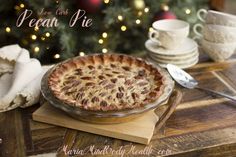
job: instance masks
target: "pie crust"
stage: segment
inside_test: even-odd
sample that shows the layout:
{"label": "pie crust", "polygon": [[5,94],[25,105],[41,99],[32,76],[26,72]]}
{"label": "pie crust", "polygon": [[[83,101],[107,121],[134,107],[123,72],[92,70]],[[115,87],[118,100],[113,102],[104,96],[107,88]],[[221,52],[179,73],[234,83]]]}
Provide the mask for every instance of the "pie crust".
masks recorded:
{"label": "pie crust", "polygon": [[96,54],[98,55],[93,55],[81,57],[77,57],[66,61],[56,66],[48,77],[48,85],[49,89],[57,99],[68,105],[81,108],[82,109],[96,111],[113,111],[138,108],[154,102],[162,95],[164,94],[165,88],[169,83],[169,77],[158,68],[148,63],[141,59],[125,55],[117,54]]}

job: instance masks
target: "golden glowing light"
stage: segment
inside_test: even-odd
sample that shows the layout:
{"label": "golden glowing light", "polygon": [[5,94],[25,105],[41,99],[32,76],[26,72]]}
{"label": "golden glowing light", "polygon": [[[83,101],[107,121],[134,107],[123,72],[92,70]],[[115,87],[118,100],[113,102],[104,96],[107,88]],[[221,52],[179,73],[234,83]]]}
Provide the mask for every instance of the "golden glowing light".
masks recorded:
{"label": "golden glowing light", "polygon": [[54,57],[56,59],[60,58],[60,54],[55,54]]}
{"label": "golden glowing light", "polygon": [[31,34],[31,39],[34,40],[38,39],[37,38],[37,36],[33,34],[32,36]]}
{"label": "golden glowing light", "polygon": [[149,12],[149,8],[146,7],[144,10],[145,13]]}
{"label": "golden glowing light", "polygon": [[149,29],[150,32],[154,30],[151,26]]}
{"label": "golden glowing light", "polygon": [[167,5],[163,5],[162,7],[164,11],[168,11],[169,10],[169,6]]}
{"label": "golden glowing light", "polygon": [[191,10],[190,9],[186,9],[185,12],[186,14],[190,14],[191,12]]}
{"label": "golden glowing light", "polygon": [[39,52],[40,49],[37,45],[34,49],[34,52],[37,52],[35,53]]}
{"label": "golden glowing light", "polygon": [[109,0],[104,0],[104,3],[107,4],[109,3]]}
{"label": "golden glowing light", "polygon": [[50,33],[48,32],[44,35],[46,35],[46,37],[50,37]]}
{"label": "golden glowing light", "polygon": [[135,22],[137,23],[135,24],[140,24],[141,22],[140,18],[139,20],[138,18]]}
{"label": "golden glowing light", "polygon": [[26,6],[22,3],[21,5],[20,3],[20,7],[23,8]]}
{"label": "golden glowing light", "polygon": [[141,11],[140,11],[138,12],[138,16],[140,16],[144,13]]}
{"label": "golden glowing light", "polygon": [[45,39],[45,37],[41,37],[41,40],[44,41]]}
{"label": "golden glowing light", "polygon": [[107,38],[108,34],[105,32],[103,32],[102,35],[103,38]]}
{"label": "golden glowing light", "polygon": [[85,56],[85,53],[84,52],[80,52],[79,55],[81,56]]}
{"label": "golden glowing light", "polygon": [[105,48],[103,48],[102,51],[103,53],[107,53],[109,51]]}
{"label": "golden glowing light", "polygon": [[104,40],[103,42],[103,39],[99,39],[98,42],[99,44],[103,44]]}
{"label": "golden glowing light", "polygon": [[37,27],[34,27],[34,30],[37,31],[39,30],[39,27],[35,26]]}
{"label": "golden glowing light", "polygon": [[6,27],[5,30],[7,33],[11,32],[11,28],[10,27]]}
{"label": "golden glowing light", "polygon": [[122,15],[118,15],[117,18],[118,20],[122,21],[123,20],[123,16]]}
{"label": "golden glowing light", "polygon": [[128,28],[124,25],[122,25],[121,28],[122,31],[126,31],[127,29]]}
{"label": "golden glowing light", "polygon": [[135,8],[138,9],[143,9],[145,6],[145,2],[142,0],[135,0],[134,3]]}

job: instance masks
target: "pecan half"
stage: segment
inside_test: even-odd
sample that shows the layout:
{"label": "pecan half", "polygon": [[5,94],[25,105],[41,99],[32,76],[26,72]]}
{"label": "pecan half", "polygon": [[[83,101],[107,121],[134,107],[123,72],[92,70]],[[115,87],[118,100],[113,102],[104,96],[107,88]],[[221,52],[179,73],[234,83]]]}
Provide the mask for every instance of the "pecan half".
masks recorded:
{"label": "pecan half", "polygon": [[80,100],[81,99],[85,96],[85,93],[80,92],[80,94],[79,92],[76,96],[76,99]]}
{"label": "pecan half", "polygon": [[118,98],[122,98],[124,94],[120,92],[121,93],[117,93],[116,96]]}
{"label": "pecan half", "polygon": [[123,66],[122,68],[127,71],[130,71],[130,67],[126,66]]}
{"label": "pecan half", "polygon": [[103,92],[98,95],[102,97],[103,97],[107,94],[104,92]]}
{"label": "pecan half", "polygon": [[68,86],[65,86],[60,90],[65,91],[66,91],[72,87]]}
{"label": "pecan half", "polygon": [[118,89],[120,92],[124,92],[125,88],[124,90],[124,87],[120,86],[122,87],[118,87]]}
{"label": "pecan half", "polygon": [[85,76],[83,77],[81,77],[81,79],[86,80],[91,80],[92,78],[93,77]]}
{"label": "pecan half", "polygon": [[154,97],[158,94],[155,92],[150,92],[149,95],[150,97]]}
{"label": "pecan half", "polygon": [[90,65],[88,65],[88,67],[90,70],[94,69],[94,66]]}
{"label": "pecan half", "polygon": [[100,102],[100,106],[105,107],[108,105],[106,101],[104,101],[104,100]]}
{"label": "pecan half", "polygon": [[116,83],[117,81],[117,79],[115,78],[111,79],[110,79],[112,83]]}
{"label": "pecan half", "polygon": [[131,85],[135,82],[133,80],[127,79],[124,84],[127,85]]}
{"label": "pecan half", "polygon": [[117,66],[114,64],[110,64],[111,67],[114,68]]}
{"label": "pecan half", "polygon": [[107,82],[107,80],[102,80],[104,81],[100,81],[99,84],[100,85],[105,85]]}
{"label": "pecan half", "polygon": [[137,84],[140,86],[144,86],[148,84],[148,82],[144,81],[142,81]]}
{"label": "pecan half", "polygon": [[96,84],[92,82],[88,82],[84,85],[87,86],[94,86]]}
{"label": "pecan half", "polygon": [[83,99],[81,102],[82,105],[87,105],[89,100],[87,99]]}
{"label": "pecan half", "polygon": [[135,100],[140,97],[139,96],[137,93],[133,93],[131,94],[133,99]]}
{"label": "pecan half", "polygon": [[144,70],[140,70],[139,72],[138,70],[138,75],[141,76],[146,76],[146,71]]}
{"label": "pecan half", "polygon": [[80,85],[81,83],[81,81],[77,80],[75,81],[73,81],[71,85],[71,87]]}
{"label": "pecan half", "polygon": [[81,87],[78,91],[80,91],[81,92],[86,90],[86,88],[85,87]]}
{"label": "pecan half", "polygon": [[101,80],[105,79],[106,78],[102,75],[100,75],[97,77]]}
{"label": "pecan half", "polygon": [[81,76],[83,74],[82,69],[76,69],[75,72],[76,75],[80,75]]}
{"label": "pecan half", "polygon": [[100,65],[99,64],[98,69],[102,69],[102,66]]}
{"label": "pecan half", "polygon": [[113,84],[109,84],[104,87],[106,89],[111,89],[115,87],[115,85]]}
{"label": "pecan half", "polygon": [[114,76],[110,74],[105,74],[106,76],[110,77]]}
{"label": "pecan half", "polygon": [[125,78],[125,76],[123,75],[119,75],[116,77],[121,78]]}
{"label": "pecan half", "polygon": [[95,96],[91,99],[91,102],[96,103],[94,102],[99,102],[99,98]]}
{"label": "pecan half", "polygon": [[120,72],[116,71],[112,71],[113,74],[120,74]]}

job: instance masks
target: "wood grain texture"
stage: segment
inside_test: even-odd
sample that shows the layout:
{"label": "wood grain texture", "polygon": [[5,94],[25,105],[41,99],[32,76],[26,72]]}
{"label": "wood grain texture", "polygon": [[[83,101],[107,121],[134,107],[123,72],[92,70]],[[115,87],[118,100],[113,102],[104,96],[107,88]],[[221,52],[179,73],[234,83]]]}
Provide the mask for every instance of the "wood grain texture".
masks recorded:
{"label": "wood grain texture", "polygon": [[[211,96],[201,91],[195,90],[187,90],[177,86],[183,93],[183,98],[182,103],[178,106],[176,110],[167,121],[165,125],[165,134],[162,132],[156,132],[148,146],[153,150],[149,156],[193,157],[210,157],[214,156],[219,157],[231,157],[236,156],[236,104],[224,98]],[[85,149],[94,144],[95,148],[101,149],[107,145],[116,150],[122,147],[124,150],[128,151],[133,147],[137,150],[142,150],[146,147],[143,145],[116,139],[106,137],[79,131],[72,130],[36,122],[32,120],[31,114],[40,106],[38,105],[25,109],[19,109],[0,114],[0,138],[4,139],[0,147],[0,157],[15,157],[54,152],[59,156],[66,156],[63,149],[66,145],[68,150]],[[214,63],[204,56],[201,56],[204,63],[197,65],[187,70],[205,87],[210,88],[236,96],[236,59],[221,63]],[[125,154],[128,156],[138,156],[143,157],[144,155]],[[83,156],[91,156],[91,153],[88,153]],[[116,156],[110,153],[105,156]]]}
{"label": "wood grain texture", "polygon": [[81,121],[79,121],[69,116],[60,110],[56,109],[52,106],[47,103],[46,102],[43,106],[33,113],[33,119],[37,121],[52,124],[59,126],[88,132],[100,135],[126,140],[144,144],[148,144],[150,142],[156,123],[158,120],[158,118],[152,110],[148,113],[129,122],[122,123],[113,125],[109,124],[105,125],[88,123]]}

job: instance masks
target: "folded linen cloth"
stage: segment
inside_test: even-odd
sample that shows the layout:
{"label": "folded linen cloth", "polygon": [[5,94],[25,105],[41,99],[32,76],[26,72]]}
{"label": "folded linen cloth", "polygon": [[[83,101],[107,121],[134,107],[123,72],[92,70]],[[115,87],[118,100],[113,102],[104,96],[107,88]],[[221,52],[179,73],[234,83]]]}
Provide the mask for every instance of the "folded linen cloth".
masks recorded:
{"label": "folded linen cloth", "polygon": [[9,45],[11,46],[6,46],[0,49],[0,112],[11,110],[18,107],[27,107],[33,105],[39,101],[40,89],[40,85],[41,79],[44,74],[50,67],[46,67],[42,68],[41,63],[36,59],[30,59],[29,52],[25,49],[22,48],[17,45]]}

